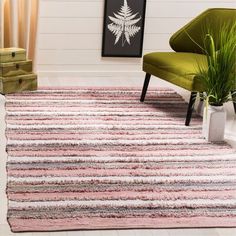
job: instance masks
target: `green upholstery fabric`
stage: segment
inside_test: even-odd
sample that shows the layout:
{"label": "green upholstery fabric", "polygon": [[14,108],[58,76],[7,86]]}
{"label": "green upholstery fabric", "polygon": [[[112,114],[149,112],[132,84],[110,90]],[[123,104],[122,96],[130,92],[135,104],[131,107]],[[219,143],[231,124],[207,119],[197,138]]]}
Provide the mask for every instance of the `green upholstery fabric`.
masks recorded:
{"label": "green upholstery fabric", "polygon": [[190,91],[197,92],[203,92],[204,90],[203,86],[200,79],[196,76],[194,74],[198,71],[199,65],[207,65],[206,56],[202,54],[202,50],[189,38],[189,34],[193,40],[202,46],[203,42],[201,36],[204,35],[204,27],[211,27],[211,33],[217,32],[217,31],[223,23],[236,21],[236,9],[223,9],[218,8],[214,9],[209,9],[204,12],[198,16],[185,26],[178,31],[171,37],[170,42],[171,48],[177,52],[157,52],[146,54],[143,59],[143,71],[147,73],[158,77]]}
{"label": "green upholstery fabric", "polygon": [[192,73],[197,72],[199,64],[206,65],[206,56],[201,54],[186,53],[166,52],[153,52],[155,53],[146,54],[144,57],[143,70],[149,73],[167,81],[186,89],[192,91],[202,91],[203,89],[200,79]]}
{"label": "green upholstery fabric", "polygon": [[[210,31],[213,35],[215,42],[219,41],[214,33],[217,33],[219,29],[224,23],[235,22],[236,20],[236,9],[215,8],[213,9],[209,9],[204,12],[195,18],[190,22],[175,33],[170,39],[169,43],[173,50],[177,52],[184,52],[203,53],[201,48],[196,44],[197,42],[202,48],[203,44],[203,39],[206,32],[210,29]],[[189,35],[191,36],[192,40],[190,39]],[[193,40],[196,42],[195,44]]]}

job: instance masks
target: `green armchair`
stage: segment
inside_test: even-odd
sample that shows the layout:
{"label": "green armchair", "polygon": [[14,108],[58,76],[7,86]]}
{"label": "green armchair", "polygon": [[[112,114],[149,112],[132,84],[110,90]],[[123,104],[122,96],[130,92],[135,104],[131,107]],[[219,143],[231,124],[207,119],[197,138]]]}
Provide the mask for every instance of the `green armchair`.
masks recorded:
{"label": "green armchair", "polygon": [[[205,92],[200,79],[195,75],[198,69],[199,64],[207,66],[206,56],[204,55],[202,49],[197,45],[203,46],[203,37],[204,27],[211,27],[211,32],[216,33],[222,23],[227,22],[236,22],[236,9],[231,9],[215,8],[213,9],[209,9],[204,12],[195,18],[193,20],[178,31],[171,37],[169,42],[171,47],[175,52],[157,52],[146,54],[143,59],[143,70],[146,74],[140,101],[143,102],[145,98],[151,76],[153,75],[190,91],[191,93],[187,114],[185,124],[187,127],[190,123],[197,93]],[[236,104],[234,104],[235,113],[236,111]],[[214,36],[217,41],[217,34]]]}

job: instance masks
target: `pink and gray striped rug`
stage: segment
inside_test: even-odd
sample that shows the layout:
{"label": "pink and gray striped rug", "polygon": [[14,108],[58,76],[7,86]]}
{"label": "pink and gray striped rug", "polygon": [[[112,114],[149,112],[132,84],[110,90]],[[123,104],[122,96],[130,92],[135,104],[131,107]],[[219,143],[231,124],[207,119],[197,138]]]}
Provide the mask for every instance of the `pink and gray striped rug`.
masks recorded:
{"label": "pink and gray striped rug", "polygon": [[169,89],[162,89],[148,92],[145,104],[139,102],[140,89],[116,88],[105,89],[99,88],[49,89],[45,88],[35,92],[27,92],[6,96],[7,147],[8,157],[7,167],[8,175],[7,191],[8,199],[8,221],[13,231],[44,231],[86,229],[132,228],[207,227],[229,227],[236,226],[236,151],[226,144],[209,144],[201,137],[201,118],[194,116],[190,127],[185,127],[184,122],[187,106],[179,95]]}

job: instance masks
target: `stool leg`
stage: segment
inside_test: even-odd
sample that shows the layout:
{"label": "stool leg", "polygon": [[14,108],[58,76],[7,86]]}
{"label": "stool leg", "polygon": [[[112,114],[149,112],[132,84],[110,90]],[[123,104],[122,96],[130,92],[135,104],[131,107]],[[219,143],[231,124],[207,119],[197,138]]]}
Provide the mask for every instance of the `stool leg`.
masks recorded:
{"label": "stool leg", "polygon": [[150,82],[151,74],[147,73],[146,74],[143,87],[141,96],[140,101],[143,102],[144,102],[145,98],[149,83]]}
{"label": "stool leg", "polygon": [[197,92],[191,92],[191,94],[189,102],[187,114],[185,124],[187,126],[189,126],[191,120],[193,109],[194,111],[194,106],[197,95]]}

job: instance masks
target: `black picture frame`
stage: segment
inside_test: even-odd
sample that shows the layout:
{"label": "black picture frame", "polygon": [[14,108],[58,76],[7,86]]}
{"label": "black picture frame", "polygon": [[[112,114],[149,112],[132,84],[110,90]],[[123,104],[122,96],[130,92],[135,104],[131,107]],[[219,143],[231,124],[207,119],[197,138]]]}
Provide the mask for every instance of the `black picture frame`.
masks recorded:
{"label": "black picture frame", "polygon": [[[105,0],[104,9],[103,35],[102,44],[102,57],[142,57],[143,48],[144,30],[145,24],[146,4],[146,0]],[[126,25],[127,29],[124,29],[124,25],[120,25],[124,18],[124,11],[128,16],[128,24]]]}

